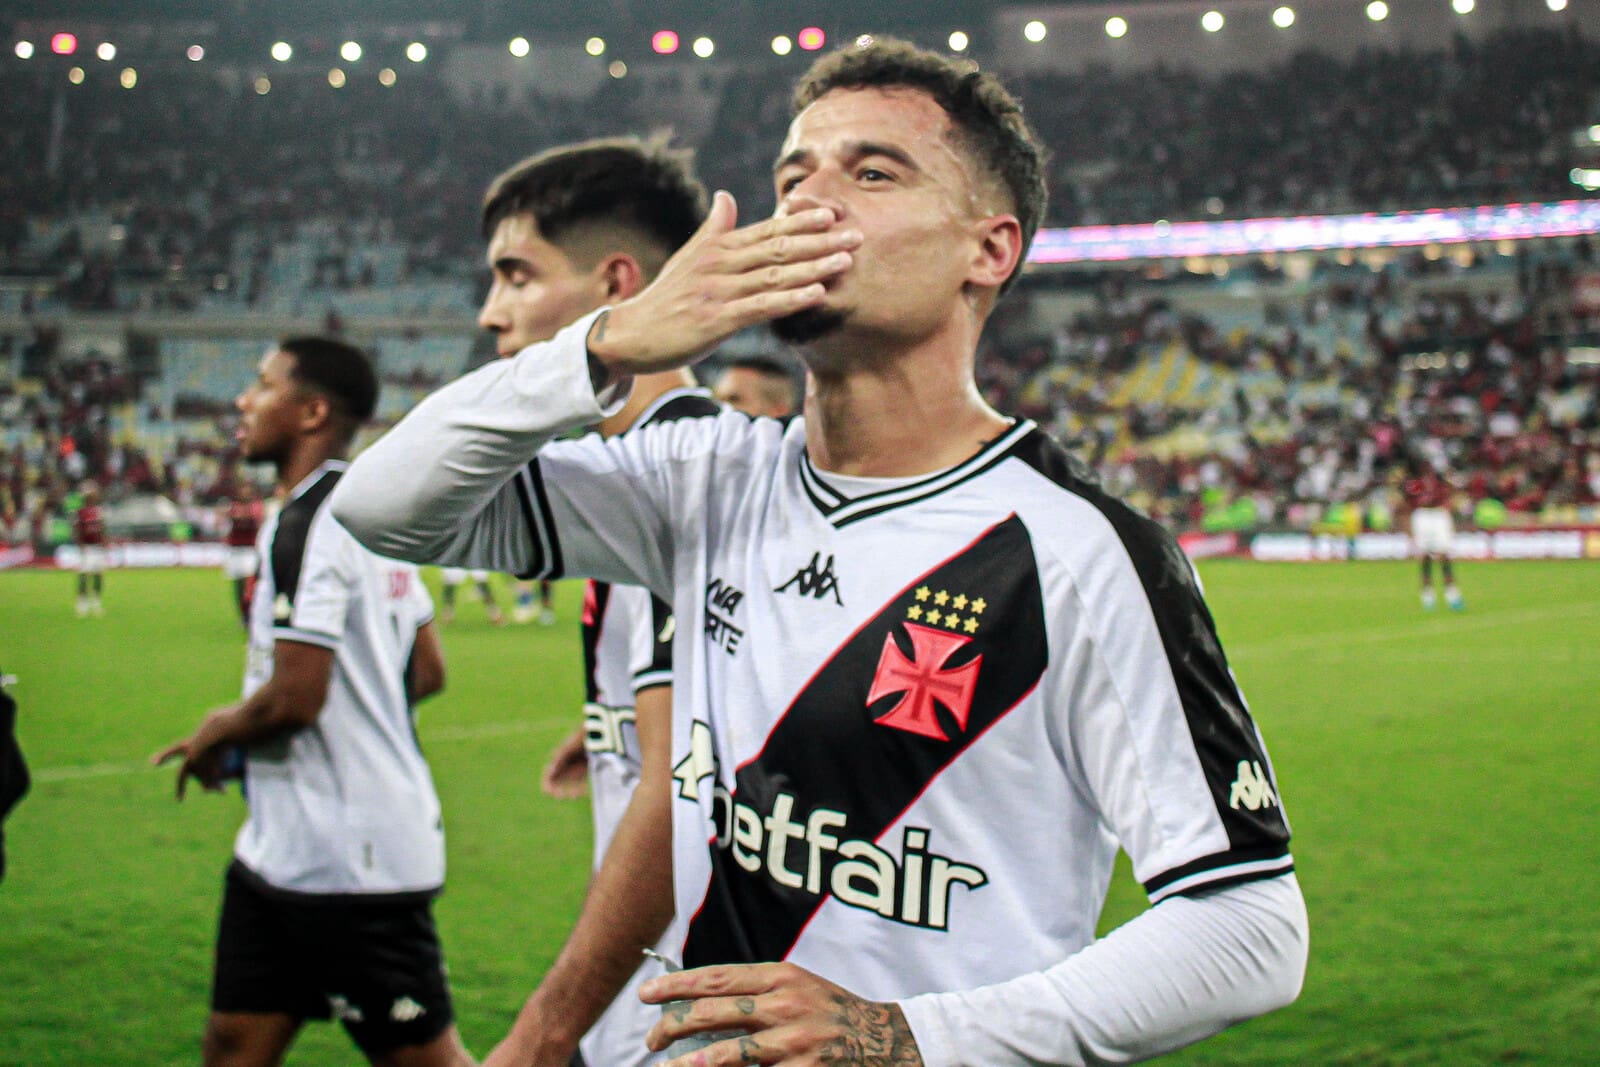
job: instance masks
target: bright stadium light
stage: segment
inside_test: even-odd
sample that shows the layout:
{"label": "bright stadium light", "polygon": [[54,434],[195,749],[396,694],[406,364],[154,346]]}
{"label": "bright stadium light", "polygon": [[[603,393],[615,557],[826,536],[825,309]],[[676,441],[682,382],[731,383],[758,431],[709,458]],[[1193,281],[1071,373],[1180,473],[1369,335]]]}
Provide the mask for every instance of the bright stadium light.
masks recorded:
{"label": "bright stadium light", "polygon": [[608,67],[608,73],[614,79],[621,79],[627,76],[628,70],[627,64],[620,60],[615,60],[610,63]]}
{"label": "bright stadium light", "polygon": [[1475,0],[1452,0],[1452,7],[1455,12],[1462,15],[1470,14],[1475,8]]}
{"label": "bright stadium light", "polygon": [[397,81],[397,75],[394,69],[386,67],[379,71],[378,79],[381,85],[385,87],[391,87],[395,85]]}
{"label": "bright stadium light", "polygon": [[1023,35],[1026,40],[1032,43],[1041,43],[1047,35],[1047,27],[1042,21],[1034,20],[1027,23],[1023,29]]}
{"label": "bright stadium light", "polygon": [[205,53],[205,49],[200,45],[196,44],[188,47],[186,51],[186,55],[189,60],[193,62],[199,62],[204,59]]}
{"label": "bright stadium light", "polygon": [[1106,35],[1114,39],[1119,39],[1127,35],[1128,29],[1128,24],[1126,20],[1117,16],[1113,16],[1106,21],[1104,28]]}
{"label": "bright stadium light", "polygon": [[707,37],[697,37],[692,44],[692,50],[697,57],[702,58],[708,58],[714,54],[715,49],[715,45],[713,40]]}
{"label": "bright stadium light", "polygon": [[793,43],[790,37],[786,35],[778,35],[773,38],[771,44],[771,48],[774,54],[781,56],[785,56],[791,53],[793,49]]}
{"label": "bright stadium light", "polygon": [[1547,7],[1553,12],[1561,12],[1567,9],[1568,4],[1568,0],[1546,0]]}
{"label": "bright stadium light", "polygon": [[1589,127],[1587,132],[1589,140],[1595,143],[1600,143],[1600,123]]}
{"label": "bright stadium light", "polygon": [[679,35],[675,31],[663,29],[654,33],[651,39],[652,49],[658,54],[666,55],[675,53],[680,45]]}
{"label": "bright stadium light", "polygon": [[958,52],[965,52],[969,46],[970,39],[967,33],[958,30],[951,33],[948,39],[948,45],[951,51]]}
{"label": "bright stadium light", "polygon": [[29,41],[17,41],[14,47],[14,53],[18,59],[27,60],[32,58],[34,54],[34,45]]}
{"label": "bright stadium light", "polygon": [[1216,10],[1209,10],[1201,18],[1202,27],[1206,32],[1213,33],[1219,32],[1225,26],[1225,18],[1221,12]]}
{"label": "bright stadium light", "polygon": [[363,53],[360,44],[354,41],[347,41],[342,44],[340,51],[341,57],[347,62],[354,63],[360,60]]}
{"label": "bright stadium light", "polygon": [[802,50],[815,51],[822,49],[826,42],[826,35],[821,28],[814,26],[801,29],[797,35],[797,43]]}
{"label": "bright stadium light", "polygon": [[51,37],[51,51],[57,55],[71,55],[75,53],[78,45],[78,41],[75,35],[70,33],[57,33]]}
{"label": "bright stadium light", "polygon": [[131,67],[123,69],[118,77],[122,88],[131,90],[136,86],[138,78],[136,70]]}
{"label": "bright stadium light", "polygon": [[508,44],[508,49],[511,55],[517,58],[525,58],[531,53],[531,45],[527,38],[519,36],[512,39]]}
{"label": "bright stadium light", "polygon": [[414,63],[420,63],[426,60],[428,53],[426,45],[421,42],[412,42],[407,47],[405,53],[407,59]]}
{"label": "bright stadium light", "polygon": [[1296,18],[1294,10],[1287,6],[1280,6],[1274,10],[1271,17],[1274,25],[1281,29],[1285,29],[1293,25]]}
{"label": "bright stadium light", "polygon": [[270,51],[271,56],[275,61],[282,62],[287,62],[293,57],[293,48],[288,42],[280,41],[273,44]]}
{"label": "bright stadium light", "polygon": [[114,60],[117,54],[117,49],[115,45],[109,42],[103,42],[97,46],[96,55],[100,60],[107,62]]}
{"label": "bright stadium light", "polygon": [[585,45],[585,50],[589,56],[598,57],[603,55],[606,49],[606,43],[602,37],[595,36],[588,39]]}
{"label": "bright stadium light", "polygon": [[1369,20],[1376,22],[1382,21],[1388,17],[1389,7],[1385,0],[1372,0],[1367,5],[1365,11]]}
{"label": "bright stadium light", "polygon": [[74,66],[68,70],[68,81],[75,85],[80,85],[84,82],[86,75],[84,68],[80,66]]}
{"label": "bright stadium light", "polygon": [[334,68],[329,71],[327,79],[330,86],[336,89],[339,89],[345,86],[347,79],[343,70],[339,68]]}
{"label": "bright stadium light", "polygon": [[254,82],[254,91],[259,95],[263,96],[268,94],[271,89],[271,80],[264,76],[258,76]]}

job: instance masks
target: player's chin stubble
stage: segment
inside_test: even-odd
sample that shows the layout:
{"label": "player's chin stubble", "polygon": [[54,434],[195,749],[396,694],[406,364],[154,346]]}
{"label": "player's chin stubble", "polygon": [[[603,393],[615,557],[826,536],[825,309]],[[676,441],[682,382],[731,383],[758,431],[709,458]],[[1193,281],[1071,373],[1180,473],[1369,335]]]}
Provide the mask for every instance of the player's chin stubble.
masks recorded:
{"label": "player's chin stubble", "polygon": [[806,309],[772,321],[770,325],[771,331],[779,340],[789,344],[800,345],[811,343],[837,331],[844,324],[845,316],[840,310],[819,307]]}

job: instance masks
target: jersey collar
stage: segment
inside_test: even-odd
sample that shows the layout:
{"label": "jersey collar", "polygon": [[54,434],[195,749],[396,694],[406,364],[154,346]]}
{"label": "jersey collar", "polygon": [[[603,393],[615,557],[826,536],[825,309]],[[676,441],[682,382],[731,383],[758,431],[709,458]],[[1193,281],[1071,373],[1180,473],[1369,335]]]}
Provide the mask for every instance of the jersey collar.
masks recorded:
{"label": "jersey collar", "polygon": [[342,474],[349,466],[349,461],[340,459],[328,459],[310,473],[290,491],[285,499],[285,503],[297,498],[316,484],[329,472]]}

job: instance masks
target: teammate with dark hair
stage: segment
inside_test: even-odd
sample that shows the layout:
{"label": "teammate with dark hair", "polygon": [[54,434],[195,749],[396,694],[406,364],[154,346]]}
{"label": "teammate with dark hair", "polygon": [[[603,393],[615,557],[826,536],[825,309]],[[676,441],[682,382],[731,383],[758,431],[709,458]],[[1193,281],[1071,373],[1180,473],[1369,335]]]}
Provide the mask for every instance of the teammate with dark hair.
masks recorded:
{"label": "teammate with dark hair", "polygon": [[735,358],[726,363],[714,382],[713,393],[716,399],[749,415],[784,418],[794,413],[796,405],[794,375],[783,363],[771,357],[756,355]]}
{"label": "teammate with dark hair", "polygon": [[[973,380],[983,323],[1020,268],[1043,207],[1043,153],[1001,83],[970,65],[893,41],[866,41],[820,61],[804,82],[775,168],[776,216],[740,229],[731,198],[719,193],[706,223],[644,291],[433,394],[357,461],[334,509],[366,543],[411,557],[638,582],[674,601],[673,861],[678,909],[671,936],[687,969],[645,983],[644,999],[667,1006],[650,1046],[734,1032],[671,1064],[1034,1065],[1132,1062],[1164,1053],[1295,999],[1304,976],[1308,928],[1273,768],[1222,650],[1191,564],[1168,532],[1102,492],[1040,428],[990,409]],[[686,365],[734,332],[765,321],[796,346],[809,372],[803,417],[786,423],[727,413],[601,440],[556,438],[615,409],[633,375]],[[1155,905],[1101,939],[1095,930],[1119,845]]]}

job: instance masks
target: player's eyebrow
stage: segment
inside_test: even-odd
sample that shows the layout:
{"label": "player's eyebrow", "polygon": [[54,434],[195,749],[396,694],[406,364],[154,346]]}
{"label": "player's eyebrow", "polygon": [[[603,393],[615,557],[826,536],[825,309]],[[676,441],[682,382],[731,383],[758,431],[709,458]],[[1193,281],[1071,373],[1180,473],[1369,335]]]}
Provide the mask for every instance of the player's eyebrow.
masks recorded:
{"label": "player's eyebrow", "polygon": [[528,260],[513,256],[503,256],[494,260],[491,266],[491,270],[497,273],[508,274],[520,269],[531,269],[532,265]]}
{"label": "player's eyebrow", "polygon": [[[852,163],[874,156],[886,158],[910,170],[920,172],[922,169],[905,149],[890,143],[874,141],[849,141],[844,147],[843,156]],[[774,163],[773,170],[775,174],[787,167],[794,165],[804,165],[813,161],[816,154],[812,149],[801,146],[785,154]]]}

